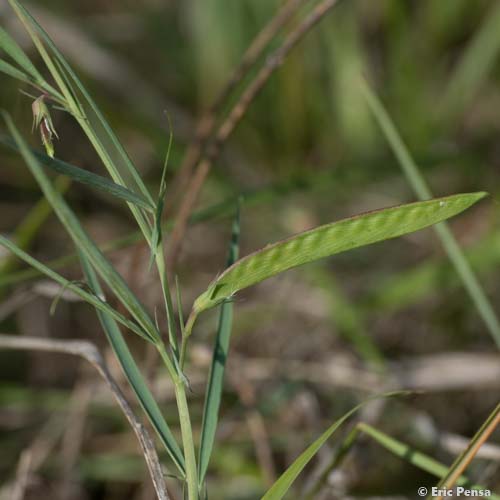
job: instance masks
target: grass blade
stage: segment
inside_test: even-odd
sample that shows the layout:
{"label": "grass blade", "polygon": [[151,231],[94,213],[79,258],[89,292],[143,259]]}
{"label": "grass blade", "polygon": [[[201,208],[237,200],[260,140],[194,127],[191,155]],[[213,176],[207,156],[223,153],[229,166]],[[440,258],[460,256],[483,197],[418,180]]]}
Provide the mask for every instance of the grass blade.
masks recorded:
{"label": "grass blade", "polygon": [[[369,436],[387,450],[402,459],[422,470],[437,477],[442,478],[448,473],[448,467],[429,456],[416,450],[410,446],[397,440],[375,428],[365,423],[360,423],[356,426],[360,431]],[[455,483],[460,486],[466,486],[472,489],[483,490],[486,488],[480,485],[473,485],[469,479],[464,476],[460,476]],[[500,500],[499,496],[491,494],[490,498]]]}
{"label": "grass blade", "polygon": [[[151,424],[158,434],[162,443],[173,461],[181,473],[184,474],[184,460],[182,452],[179,447],[159,408],[131,354],[129,349],[115,320],[108,314],[101,311],[96,311],[104,331],[107,337],[127,379],[142,407],[149,419]],[[80,259],[86,279],[92,290],[98,295],[103,293],[96,275],[86,257],[80,252]]]}
{"label": "grass blade", "polygon": [[18,80],[22,81],[26,83],[32,83],[32,82],[28,75],[22,71],[7,62],[3,60],[0,60],[0,71]]}
{"label": "grass blade", "polygon": [[199,313],[214,306],[243,289],[289,269],[348,250],[399,236],[419,230],[458,214],[472,205],[485,196],[484,192],[462,194],[378,210],[329,224],[301,233],[290,238],[268,246],[239,260],[211,283],[206,291],[196,299],[187,327],[189,331]]}
{"label": "grass blade", "polygon": [[29,168],[39,184],[44,194],[52,206],[55,212],[78,248],[85,254],[102,278],[136,320],[143,328],[145,333],[153,342],[159,339],[159,334],[151,318],[143,306],[131,291],[122,277],[113,267],[85,231],[77,218],[59,193],[54,188],[51,182],[44,172],[37,159],[33,154],[18,131],[9,115],[3,114],[8,127],[19,149]]}
{"label": "grass blade", "polygon": [[[199,457],[199,478],[200,486],[202,485],[206,474],[215,439],[216,430],[223,387],[225,366],[228,354],[232,327],[233,311],[233,305],[230,300],[222,304],[220,313],[211,366],[205,399],[205,405],[203,415]],[[232,236],[227,265],[230,266],[237,260],[239,251],[239,240],[240,228],[239,213],[238,213],[233,224]]]}
{"label": "grass blade", "polygon": [[278,479],[260,500],[278,500],[282,499],[300,473],[319,450],[325,443],[338,429],[344,422],[362,407],[375,399],[407,394],[404,390],[399,392],[387,393],[369,398],[349,411],[336,421],[317,439],[304,451]]}
{"label": "grass blade", "polygon": [[35,82],[40,83],[45,82],[42,76],[31,62],[22,49],[17,43],[4,29],[0,27],[0,48],[4,50],[25,72],[33,78]]}
{"label": "grass blade", "polygon": [[[33,154],[39,161],[39,162],[54,171],[67,176],[76,181],[102,191],[123,200],[134,204],[152,213],[155,211],[155,207],[151,204],[142,196],[106,178],[70,164],[58,159],[53,158],[43,153],[31,150]],[[0,136],[0,143],[5,145],[17,151],[20,149],[7,137]]]}
{"label": "grass blade", "polygon": [[109,306],[109,304],[93,294],[88,292],[73,282],[71,282],[29,255],[8,239],[0,234],[0,245],[4,247],[8,250],[44,275],[52,279],[65,288],[73,292],[85,301],[93,306],[97,309],[107,313],[120,323],[146,340],[151,341],[150,337],[135,323],[129,320]]}
{"label": "grass blade", "polygon": [[[500,323],[492,306],[481,285],[449,227],[444,223],[436,226],[435,230],[450,260],[453,264],[465,287],[496,344],[500,349]],[[367,84],[363,82],[362,86],[365,96],[374,116],[408,180],[414,191],[422,201],[432,197],[431,191],[390,118],[379,99]]]}
{"label": "grass blade", "polygon": [[[366,423],[359,422],[351,431],[345,439],[334,455],[330,463],[324,470],[307,495],[306,500],[311,500],[317,497],[318,494],[330,475],[332,471],[339,467],[362,433],[369,437],[389,452],[419,469],[439,478],[443,478],[448,473],[449,467],[431,457],[419,451],[407,444],[399,441]],[[486,488],[481,485],[473,484],[466,476],[460,476],[457,480],[456,484],[470,489],[485,490]],[[500,500],[499,496],[492,493],[490,498],[494,500]]]}

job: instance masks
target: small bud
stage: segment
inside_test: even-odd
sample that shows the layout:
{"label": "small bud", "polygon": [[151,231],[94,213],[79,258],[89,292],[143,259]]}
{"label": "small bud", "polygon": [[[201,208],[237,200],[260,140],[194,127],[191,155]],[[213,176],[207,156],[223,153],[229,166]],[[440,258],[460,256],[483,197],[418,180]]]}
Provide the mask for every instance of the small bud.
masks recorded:
{"label": "small bud", "polygon": [[54,148],[52,138],[54,137],[59,138],[53,124],[48,107],[45,103],[45,96],[43,95],[34,100],[32,104],[33,120],[33,130],[37,127],[40,131],[41,139],[46,151],[47,155],[53,158],[54,156]]}

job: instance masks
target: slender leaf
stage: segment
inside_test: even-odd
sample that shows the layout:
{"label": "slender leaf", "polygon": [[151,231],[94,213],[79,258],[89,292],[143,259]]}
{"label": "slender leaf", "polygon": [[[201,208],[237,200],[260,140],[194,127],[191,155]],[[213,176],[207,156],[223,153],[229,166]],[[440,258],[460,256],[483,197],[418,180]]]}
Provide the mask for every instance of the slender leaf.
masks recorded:
{"label": "slender leaf", "polygon": [[42,76],[31,62],[22,49],[17,43],[4,29],[0,27],[0,47],[28,74],[38,82],[43,82],[44,80]]}
{"label": "slender leaf", "polygon": [[[173,358],[178,374],[183,379],[185,378],[182,372],[182,368],[179,364],[179,352],[172,300],[169,284],[169,279],[166,267],[166,261],[164,253],[162,227],[161,223],[162,219],[166,189],[166,175],[173,138],[173,134],[171,124],[169,119],[169,139],[163,167],[157,203],[155,209],[155,216],[151,236],[150,253],[150,269],[155,260],[157,267],[161,285],[167,319],[169,343],[172,350]],[[180,307],[180,300],[177,305]]]}
{"label": "slender leaf", "polygon": [[[445,465],[429,456],[416,450],[410,446],[397,440],[377,429],[365,423],[360,423],[356,426],[359,430],[372,438],[379,444],[390,452],[420,469],[428,473],[440,478],[444,477],[447,473],[449,468]],[[472,484],[470,480],[464,476],[460,476],[455,483],[460,486],[466,486],[472,489],[485,490],[484,486]],[[500,496],[492,494],[489,498],[497,500],[500,500]]]}
{"label": "slender leaf", "polygon": [[[233,305],[230,300],[222,304],[219,318],[219,322],[215,341],[209,378],[207,386],[203,416],[199,457],[199,478],[200,486],[202,485],[206,474],[215,439],[221,398],[222,394],[224,378],[224,374],[229,348],[230,339],[232,327],[233,311]],[[237,260],[239,251],[239,236],[240,232],[239,209],[238,213],[233,224],[232,235],[227,265],[230,266]]]}
{"label": "slender leaf", "polygon": [[40,164],[19,133],[10,116],[4,113],[4,117],[8,127],[28,166],[57,215],[78,248],[83,251],[102,278],[143,328],[152,341],[159,340],[159,334],[153,322],[143,306],[131,291],[122,277],[109,262],[85,231],[76,217],[61,195],[54,188],[51,182],[44,172]]}
{"label": "slender leaf", "polygon": [[237,292],[277,274],[312,261],[355,248],[396,237],[419,230],[458,214],[485,196],[484,192],[461,194],[374,211],[315,228],[264,248],[239,260],[211,283],[206,292],[199,296],[195,302],[187,328],[191,328],[198,314],[232,296]]}
{"label": "slender leaf", "polygon": [[[108,314],[101,311],[96,311],[104,331],[121,366],[124,373],[143,409],[150,420],[151,424],[158,434],[162,443],[175,464],[181,473],[184,474],[184,459],[181,451],[152,394],[151,393],[129,349],[115,320]],[[79,256],[86,279],[93,291],[98,295],[103,293],[96,275],[84,254],[80,252]]]}
{"label": "slender leaf", "polygon": [[[33,155],[44,165],[56,172],[67,176],[76,181],[107,193],[145,209],[153,214],[156,208],[151,204],[142,196],[106,178],[58,159],[53,158],[43,153],[32,150]],[[17,151],[19,150],[15,143],[7,137],[0,136],[0,143],[5,145]]]}
{"label": "slender leaf", "polygon": [[27,83],[32,83],[28,75],[22,71],[5,61],[0,59],[0,71],[14,78]]}
{"label": "slender leaf", "polygon": [[400,395],[409,394],[400,390],[399,392],[388,393],[379,395],[369,398],[352,409],[335,422],[317,439],[298,457],[278,479],[260,500],[279,500],[283,498],[297,477],[325,443],[338,429],[344,422],[362,407],[375,399]]}
{"label": "slender leaf", "polygon": [[0,245],[4,247],[8,250],[31,266],[38,270],[42,274],[52,279],[65,288],[71,291],[96,308],[108,314],[117,321],[145,339],[151,342],[151,338],[135,323],[129,320],[109,306],[107,302],[82,288],[73,282],[71,282],[29,255],[8,239],[0,235]]}
{"label": "slender leaf", "polygon": [[[453,264],[476,308],[496,344],[500,349],[500,322],[494,309],[456,239],[446,223],[435,225],[435,230],[450,260]],[[364,81],[362,87],[366,99],[374,116],[399,163],[413,190],[421,200],[432,198],[432,193],[424,178],[379,98]]]}

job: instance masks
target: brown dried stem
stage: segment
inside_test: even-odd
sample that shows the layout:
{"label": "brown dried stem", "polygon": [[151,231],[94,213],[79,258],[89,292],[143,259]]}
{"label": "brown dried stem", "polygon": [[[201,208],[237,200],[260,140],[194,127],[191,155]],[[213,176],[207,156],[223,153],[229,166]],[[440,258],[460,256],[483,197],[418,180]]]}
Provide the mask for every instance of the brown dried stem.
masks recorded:
{"label": "brown dried stem", "polygon": [[208,139],[213,133],[219,113],[231,94],[253,66],[261,57],[266,48],[282,28],[293,16],[300,6],[309,0],[287,0],[270,21],[255,37],[246,51],[241,60],[209,108],[200,119],[197,127],[194,140],[187,150],[178,174],[174,181],[170,196],[165,204],[165,211],[169,212],[172,208],[179,193],[183,192],[194,168],[200,160]]}
{"label": "brown dried stem", "polygon": [[179,255],[189,219],[199,195],[201,189],[214,161],[218,156],[225,142],[244,116],[250,105],[268,81],[272,75],[283,63],[290,52],[312,28],[316,26],[338,2],[338,0],[322,0],[312,11],[285,39],[281,46],[277,49],[267,58],[265,63],[254,78],[243,92],[225,120],[218,129],[214,138],[206,148],[204,156],[190,181],[176,218],[174,229],[172,233],[169,260],[170,267],[174,266]]}

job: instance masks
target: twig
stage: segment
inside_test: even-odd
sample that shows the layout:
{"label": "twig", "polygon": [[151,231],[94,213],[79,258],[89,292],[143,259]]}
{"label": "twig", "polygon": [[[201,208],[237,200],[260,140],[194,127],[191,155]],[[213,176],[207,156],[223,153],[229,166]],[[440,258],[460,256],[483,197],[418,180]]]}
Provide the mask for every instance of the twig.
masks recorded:
{"label": "twig", "polygon": [[31,337],[22,337],[0,334],[0,349],[30,350],[65,353],[82,357],[92,364],[104,380],[113,394],[121,409],[135,433],[140,444],[157,496],[159,500],[169,500],[166,491],[166,487],[161,467],[157,453],[150,435],[135,415],[119,387],[110,373],[101,354],[95,345],[87,341],[69,340],[59,340]]}
{"label": "twig", "polygon": [[256,76],[241,95],[237,102],[219,128],[214,139],[207,148],[205,158],[201,162],[190,182],[180,207],[172,234],[169,259],[170,268],[174,266],[180,252],[188,221],[205,180],[211,168],[213,162],[219,154],[224,143],[235,129],[253,101],[268,81],[271,76],[282,64],[291,51],[311,29],[315,27],[338,2],[338,0],[322,0],[313,10],[285,39],[282,45],[268,57],[265,63]]}
{"label": "twig", "polygon": [[270,21],[255,37],[246,51],[238,65],[230,76],[210,107],[201,118],[197,126],[194,140],[185,154],[183,162],[175,179],[171,191],[171,196],[165,201],[165,211],[170,212],[176,199],[184,189],[194,169],[201,157],[207,141],[214,131],[218,114],[231,94],[253,66],[260,58],[268,45],[282,28],[292,17],[301,5],[309,0],[287,0]]}

